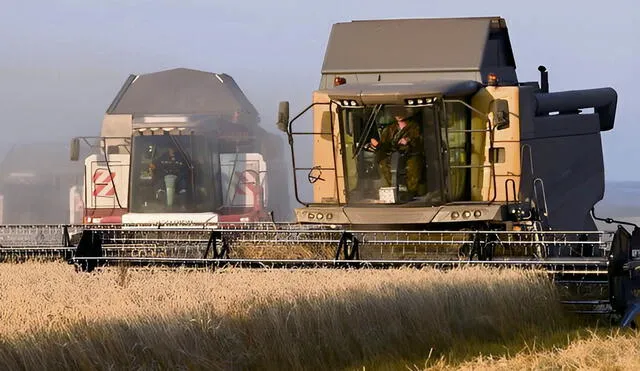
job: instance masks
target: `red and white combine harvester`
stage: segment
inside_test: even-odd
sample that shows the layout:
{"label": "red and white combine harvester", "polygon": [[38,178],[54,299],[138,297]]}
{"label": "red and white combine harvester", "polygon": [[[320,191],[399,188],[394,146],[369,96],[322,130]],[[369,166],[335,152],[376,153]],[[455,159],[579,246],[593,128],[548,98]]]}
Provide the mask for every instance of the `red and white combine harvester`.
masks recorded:
{"label": "red and white combine harvester", "polygon": [[[264,130],[258,125],[259,119],[257,112],[230,76],[185,69],[176,69],[146,75],[130,76],[107,111],[103,121],[100,138],[73,138],[71,160],[78,160],[81,140],[94,149],[84,160],[85,169],[83,193],[84,224],[147,224],[176,225],[228,222],[249,222],[272,221],[273,217],[286,218],[290,209],[286,164],[281,150],[285,144],[281,138]],[[282,182],[271,187],[266,185],[275,179]]]}

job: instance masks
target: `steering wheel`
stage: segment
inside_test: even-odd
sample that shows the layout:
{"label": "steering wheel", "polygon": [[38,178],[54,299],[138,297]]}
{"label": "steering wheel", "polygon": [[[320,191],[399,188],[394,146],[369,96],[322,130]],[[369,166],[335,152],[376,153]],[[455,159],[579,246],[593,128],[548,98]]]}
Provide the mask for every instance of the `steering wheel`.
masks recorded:
{"label": "steering wheel", "polygon": [[[318,181],[319,180],[325,181],[325,179],[321,178],[322,172],[322,170],[320,166],[315,166],[309,171],[308,176],[308,181],[312,184]],[[318,171],[317,175],[314,175],[314,171]]]}

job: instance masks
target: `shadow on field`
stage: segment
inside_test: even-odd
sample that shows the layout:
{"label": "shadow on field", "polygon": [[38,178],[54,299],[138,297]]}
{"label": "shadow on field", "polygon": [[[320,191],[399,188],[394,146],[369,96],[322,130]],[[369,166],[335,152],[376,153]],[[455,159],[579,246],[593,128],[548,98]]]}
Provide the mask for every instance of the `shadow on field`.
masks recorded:
{"label": "shadow on field", "polygon": [[206,307],[172,316],[150,316],[139,318],[125,318],[116,322],[102,322],[95,318],[82,323],[74,321],[56,328],[0,341],[0,368],[6,369],[249,369],[330,369],[387,364],[402,365],[402,360],[424,360],[430,353],[445,354],[455,346],[480,342],[507,343],[524,335],[533,337],[564,326],[566,321],[559,305],[553,285],[544,277],[531,274],[490,274],[486,277],[475,273],[463,282],[444,281],[426,285],[386,284],[371,290],[349,290],[313,296],[302,294],[284,299],[257,298],[239,303],[237,311],[231,315],[216,313]]}

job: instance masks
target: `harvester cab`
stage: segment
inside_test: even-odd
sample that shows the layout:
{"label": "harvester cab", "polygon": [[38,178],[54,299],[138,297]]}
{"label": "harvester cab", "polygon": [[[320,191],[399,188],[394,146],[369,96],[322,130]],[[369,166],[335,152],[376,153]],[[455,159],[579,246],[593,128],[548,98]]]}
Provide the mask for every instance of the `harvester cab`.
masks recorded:
{"label": "harvester cab", "polygon": [[[123,215],[122,222],[126,224],[165,223],[216,223],[220,221],[249,221],[254,218],[259,220],[267,217],[265,212],[266,164],[261,154],[242,151],[242,147],[253,140],[241,126],[226,127],[224,134],[219,131],[220,127],[213,123],[210,117],[197,118],[178,117],[166,118],[146,116],[139,124],[134,118],[134,135],[132,140],[130,201],[129,212]],[[247,186],[252,192],[241,193]],[[230,143],[229,136],[239,139]],[[233,217],[239,220],[228,220]]]}

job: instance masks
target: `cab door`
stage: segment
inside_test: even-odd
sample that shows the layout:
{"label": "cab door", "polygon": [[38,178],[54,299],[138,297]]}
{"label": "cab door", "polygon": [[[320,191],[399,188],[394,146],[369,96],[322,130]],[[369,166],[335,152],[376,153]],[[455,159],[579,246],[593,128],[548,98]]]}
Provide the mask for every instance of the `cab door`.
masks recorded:
{"label": "cab door", "polygon": [[442,103],[438,102],[423,108],[421,117],[425,150],[425,170],[426,192],[427,203],[433,206],[445,203],[449,200],[448,183],[449,185],[449,156],[447,140],[447,126],[442,124],[444,121],[444,115]]}

